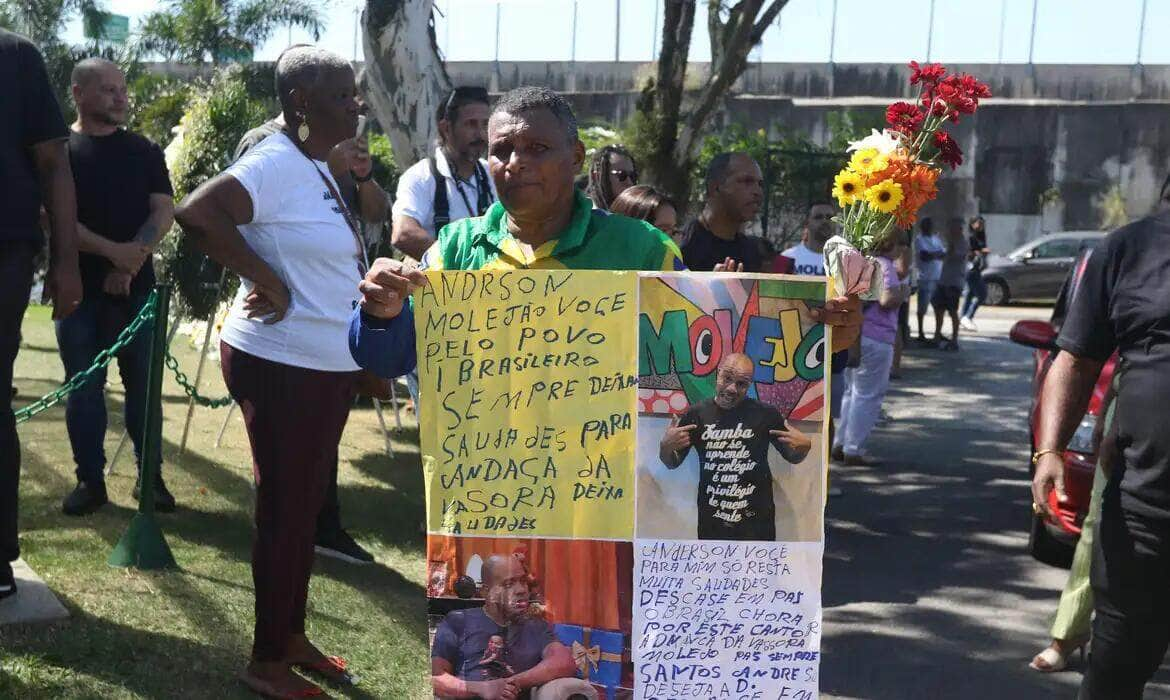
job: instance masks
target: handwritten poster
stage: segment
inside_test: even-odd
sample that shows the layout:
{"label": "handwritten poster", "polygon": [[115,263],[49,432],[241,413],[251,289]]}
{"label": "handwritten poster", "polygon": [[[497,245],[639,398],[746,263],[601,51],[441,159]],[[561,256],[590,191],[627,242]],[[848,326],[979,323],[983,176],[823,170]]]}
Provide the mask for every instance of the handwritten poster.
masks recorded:
{"label": "handwritten poster", "polygon": [[[427,589],[435,692],[441,696],[451,678],[490,694],[537,663],[546,647],[573,660],[574,674],[548,681],[546,693],[623,700],[816,698],[819,679],[825,466],[827,460],[828,334],[808,313],[827,296],[821,278],[755,275],[514,270],[428,273],[429,284],[414,297],[420,391],[420,430],[427,497]],[[504,618],[513,634],[493,634]]]}
{"label": "handwritten poster", "polygon": [[428,505],[428,530],[434,533],[625,539],[632,537],[634,428],[636,373],[634,322],[637,311],[637,276],[633,273],[591,273],[527,270],[495,272],[428,272],[429,285],[415,296],[420,397],[420,435]]}

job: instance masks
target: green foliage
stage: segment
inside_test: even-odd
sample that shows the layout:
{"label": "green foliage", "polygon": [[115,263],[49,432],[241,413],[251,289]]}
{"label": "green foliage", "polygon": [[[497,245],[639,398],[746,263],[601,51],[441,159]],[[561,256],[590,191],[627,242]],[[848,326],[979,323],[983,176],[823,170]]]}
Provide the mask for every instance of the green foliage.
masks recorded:
{"label": "green foliage", "polygon": [[859,140],[869,135],[872,130],[881,130],[887,127],[883,110],[879,108],[869,109],[846,109],[838,111],[831,111],[826,114],[826,121],[830,134],[830,138],[827,148],[834,151],[844,152],[850,141]]}
{"label": "green foliage", "polygon": [[130,119],[127,128],[143,135],[165,148],[172,138],[172,132],[186,111],[191,97],[191,92],[187,82],[178,79],[150,73],[142,73],[132,80],[128,85],[132,107]]}
{"label": "green foliage", "polygon": [[[177,202],[185,197],[207,180],[221,172],[228,164],[239,141],[247,130],[266,121],[271,115],[265,104],[248,93],[242,68],[231,67],[217,72],[209,83],[198,83],[192,87],[190,106],[182,121],[182,140],[171,176]],[[164,240],[165,278],[175,286],[177,304],[186,317],[207,318],[218,302],[217,291],[221,269],[196,250],[182,230],[176,227],[175,232]]]}
{"label": "green foliage", "polygon": [[1113,185],[1098,197],[1097,205],[1100,215],[1100,230],[1111,231],[1128,223],[1130,219],[1127,210],[1125,197],[1120,185]]}
{"label": "green foliage", "polygon": [[[383,132],[371,132],[368,136],[368,147],[373,163],[373,178],[385,191],[392,194],[396,191],[401,172],[396,163],[389,139]],[[390,223],[388,219],[383,225],[376,243],[371,245],[371,260],[378,257],[400,257],[391,244],[388,230]],[[367,226],[367,237],[369,229]]]}
{"label": "green foliage", "polygon": [[144,50],[158,55],[168,61],[175,59],[187,63],[203,63],[209,60],[216,64],[248,59],[255,48],[267,41],[279,27],[293,26],[311,31],[316,41],[323,29],[324,5],[320,0],[168,0],[163,9],[151,13],[144,17],[139,28],[141,46]]}

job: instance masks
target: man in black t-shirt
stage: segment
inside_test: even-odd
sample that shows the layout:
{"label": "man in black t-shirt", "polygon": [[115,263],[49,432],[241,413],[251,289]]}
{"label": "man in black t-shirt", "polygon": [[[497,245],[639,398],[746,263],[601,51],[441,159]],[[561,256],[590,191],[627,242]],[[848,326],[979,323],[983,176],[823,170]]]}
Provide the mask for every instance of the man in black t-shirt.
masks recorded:
{"label": "man in black t-shirt", "polygon": [[742,229],[758,215],[763,201],[763,179],[760,167],[749,155],[742,153],[721,153],[711,161],[706,174],[706,203],[698,218],[685,225],[682,231],[682,254],[687,268],[694,271],[709,271],[731,259],[746,272],[763,272],[764,249],[759,239],[742,233]]}
{"label": "man in black t-shirt", "polygon": [[671,423],[660,443],[660,460],[671,470],[681,465],[693,445],[698,449],[700,463],[698,495],[698,539],[775,541],[775,508],[768,457],[769,445],[774,446],[785,460],[795,464],[803,461],[811,447],[811,440],[787,422],[777,409],[746,397],[753,380],[755,364],[747,355],[733,354],[723,359],[716,372],[716,396],[690,408]]}
{"label": "man in black t-shirt", "polygon": [[1044,385],[1034,460],[1033,496],[1036,510],[1047,511],[1052,488],[1063,501],[1063,451],[1081,420],[1102,367],[1116,349],[1120,357],[1115,417],[1120,453],[1104,492],[1091,569],[1095,611],[1089,665],[1079,697],[1090,700],[1141,698],[1145,684],[1160,666],[1170,640],[1170,433],[1165,401],[1170,394],[1170,212],[1164,211],[1113,231],[1089,258],[1056,342],[1061,350],[1050,369]]}
{"label": "man in black t-shirt", "polygon": [[4,190],[0,197],[0,600],[16,594],[16,585],[10,563],[20,557],[17,523],[20,452],[12,404],[13,367],[19,346],[21,326],[31,293],[36,258],[44,242],[38,219],[43,204],[49,216],[51,245],[46,287],[54,301],[53,319],[58,319],[73,312],[81,303],[82,289],[78,271],[74,192],[65,143],[68,132],[49,83],[43,59],[34,45],[24,38],[0,28],[0,181]]}
{"label": "man in black t-shirt", "polygon": [[[79,113],[69,138],[69,153],[77,194],[77,225],[85,299],[75,315],[56,323],[58,346],[67,377],[88,369],[100,351],[110,346],[143,306],[156,281],[150,254],[173,223],[172,190],[162,151],[155,143],[121,128],[127,119],[128,101],[124,76],[114,63],[94,57],[79,62],[72,73],[72,93]],[[105,372],[73,392],[66,402],[66,423],[75,461],[78,485],[62,504],[67,515],[82,515],[93,512],[108,501],[104,481],[105,455],[103,445],[107,422],[104,392]],[[141,443],[146,416],[150,342],[148,334],[140,334],[116,357],[125,390],[125,422],[140,466],[143,458]],[[155,505],[165,513],[176,506],[160,476],[156,484]],[[157,444],[155,457],[161,461],[161,446]],[[150,410],[162,411],[157,403]]]}

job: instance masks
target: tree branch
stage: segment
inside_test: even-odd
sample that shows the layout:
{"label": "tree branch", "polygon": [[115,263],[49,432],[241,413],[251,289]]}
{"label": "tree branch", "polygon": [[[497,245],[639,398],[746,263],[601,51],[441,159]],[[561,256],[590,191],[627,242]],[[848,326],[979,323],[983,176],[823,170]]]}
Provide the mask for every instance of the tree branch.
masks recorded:
{"label": "tree branch", "polygon": [[761,15],[759,21],[757,21],[753,29],[751,37],[752,46],[758,45],[768,27],[772,25],[776,20],[781,10],[788,4],[788,0],[774,0],[773,4],[768,7]]}

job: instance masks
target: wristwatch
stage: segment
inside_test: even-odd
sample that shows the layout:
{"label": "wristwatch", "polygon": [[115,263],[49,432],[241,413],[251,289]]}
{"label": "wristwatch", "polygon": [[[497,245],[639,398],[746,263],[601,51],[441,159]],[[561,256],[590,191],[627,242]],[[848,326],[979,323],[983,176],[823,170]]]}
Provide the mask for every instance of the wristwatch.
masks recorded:
{"label": "wristwatch", "polygon": [[1062,455],[1063,450],[1053,449],[1042,449],[1034,453],[1032,457],[1032,465],[1036,466],[1041,458],[1045,455],[1048,454]]}

